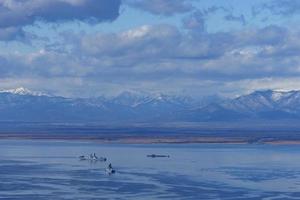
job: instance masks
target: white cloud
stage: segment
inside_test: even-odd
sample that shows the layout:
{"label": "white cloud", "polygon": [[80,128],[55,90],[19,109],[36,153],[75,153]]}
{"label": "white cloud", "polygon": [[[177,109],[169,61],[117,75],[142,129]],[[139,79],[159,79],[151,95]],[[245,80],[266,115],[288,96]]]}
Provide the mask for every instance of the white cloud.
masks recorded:
{"label": "white cloud", "polygon": [[124,3],[135,8],[157,15],[168,16],[174,15],[180,13],[185,13],[190,11],[194,9],[190,2],[191,0],[141,0],[123,0]]}
{"label": "white cloud", "polygon": [[[104,92],[126,90],[132,88],[142,90],[153,90],[173,92],[189,91],[198,95],[215,93],[230,94],[261,87],[254,81],[271,78],[270,84],[273,80],[282,79],[291,80],[300,75],[300,60],[298,56],[300,51],[300,44],[295,39],[300,33],[296,31],[292,31],[278,27],[270,27],[231,32],[207,33],[196,34],[183,32],[170,25],[147,25],[117,33],[100,33],[62,34],[62,42],[59,46],[68,46],[68,50],[59,49],[59,50],[43,48],[31,53],[0,55],[0,71],[2,79],[39,80],[41,86],[50,85],[56,88],[60,93],[71,94],[80,94],[75,91],[84,90],[85,95],[95,95],[97,90]],[[260,36],[267,33],[270,37],[266,39]],[[49,84],[50,80],[55,80],[58,84]],[[63,80],[70,80],[70,84],[66,84]],[[264,86],[271,87],[267,81]],[[288,87],[287,83],[284,87]]]}

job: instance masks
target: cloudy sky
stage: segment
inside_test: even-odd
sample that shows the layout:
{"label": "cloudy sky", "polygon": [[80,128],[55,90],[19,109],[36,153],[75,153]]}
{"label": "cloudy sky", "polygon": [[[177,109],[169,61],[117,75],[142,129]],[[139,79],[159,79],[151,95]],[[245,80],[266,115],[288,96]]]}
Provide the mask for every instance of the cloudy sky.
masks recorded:
{"label": "cloudy sky", "polygon": [[127,90],[198,96],[215,94],[229,96],[233,96],[250,92],[254,90],[271,89],[283,90],[300,89],[300,5],[299,0],[253,0],[249,1],[233,0],[0,0],[0,89],[9,89],[23,86],[33,90],[44,91],[57,95],[82,97],[104,95],[112,95]]}

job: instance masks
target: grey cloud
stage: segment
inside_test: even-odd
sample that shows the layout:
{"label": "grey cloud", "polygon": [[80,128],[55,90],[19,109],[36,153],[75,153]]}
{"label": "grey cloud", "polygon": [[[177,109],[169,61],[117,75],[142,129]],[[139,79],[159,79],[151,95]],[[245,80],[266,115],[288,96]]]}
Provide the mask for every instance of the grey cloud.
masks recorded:
{"label": "grey cloud", "polygon": [[264,11],[270,11],[273,15],[290,16],[297,14],[300,14],[300,1],[296,0],[273,0],[267,3],[263,3],[252,8],[253,15],[256,16],[260,14],[263,14]]}
{"label": "grey cloud", "polygon": [[[160,25],[162,26],[148,26],[117,34],[113,36],[109,35],[86,36],[82,38],[81,46],[79,47],[81,55],[97,57],[100,60],[94,61],[109,71],[114,68],[117,71],[121,69],[127,72],[131,72],[135,76],[142,76],[146,75],[154,78],[165,77],[169,74],[179,77],[188,77],[197,76],[201,79],[241,79],[248,77],[258,78],[272,76],[292,76],[299,75],[297,64],[300,60],[292,56],[298,54],[300,45],[295,42],[298,34],[276,26],[271,26],[255,30],[246,30],[235,32],[221,33],[205,33],[197,35],[182,33],[173,27]],[[288,53],[282,53],[288,49]],[[110,44],[109,48],[106,47]]]}
{"label": "grey cloud", "polygon": [[228,13],[232,13],[232,10],[227,8],[223,6],[212,6],[207,8],[201,9],[201,11],[204,16],[208,16],[212,14],[217,14],[219,12]]}
{"label": "grey cloud", "polygon": [[[114,34],[97,34],[92,36],[88,35],[82,38],[81,43],[81,49],[85,52],[95,55],[106,55],[116,57],[122,57],[123,55],[127,55],[133,57],[141,55],[141,51],[144,55],[144,57],[155,57],[161,55],[164,51],[164,54],[170,54],[171,52],[176,46],[181,39],[181,35],[175,27],[167,25],[163,25],[151,26],[145,25],[131,30],[120,33]],[[110,46],[110,48],[106,47]]]}
{"label": "grey cloud", "polygon": [[23,39],[26,34],[25,33],[22,28],[18,27],[9,27],[5,28],[0,28],[0,40],[5,41],[19,40]]}
{"label": "grey cloud", "polygon": [[119,8],[122,0],[20,0],[2,0],[0,3],[0,28],[20,27],[33,24],[35,21],[40,20],[47,22],[56,22],[78,20],[84,21],[92,23],[94,22],[111,21],[115,20],[119,15]]}
{"label": "grey cloud", "polygon": [[183,24],[184,28],[191,30],[196,30],[200,32],[202,32],[206,30],[206,18],[205,14],[204,14],[200,11],[196,11],[191,15],[183,19]]}
{"label": "grey cloud", "polygon": [[41,37],[37,37],[36,35],[24,30],[22,27],[7,27],[5,28],[0,28],[0,41],[9,42],[16,41],[21,42],[24,44],[31,45],[33,41],[38,41],[45,40],[45,39]]}
{"label": "grey cloud", "polygon": [[[47,51],[39,53],[33,57],[28,65],[37,66],[36,71],[49,76],[67,75],[72,76],[94,76],[104,75],[117,76],[115,74],[130,73],[135,76],[146,75],[156,78],[161,77],[168,73],[181,76],[185,75],[188,76],[199,74],[209,74],[211,78],[225,76],[232,77],[233,74],[238,78],[244,74],[246,76],[250,74],[256,75],[261,71],[263,75],[275,75],[282,67],[264,71],[263,61],[270,65],[273,63],[267,59],[275,57],[275,51],[270,50],[290,47],[296,42],[289,42],[281,38],[292,38],[292,34],[279,27],[268,27],[257,30],[246,30],[241,32],[229,33],[205,33],[197,35],[182,33],[174,27],[166,25],[158,25],[156,26],[144,26],[124,32],[112,34],[105,34],[101,33],[95,34],[73,35],[74,39],[70,40],[75,42],[71,44],[72,53],[64,53],[52,51]],[[288,59],[288,55],[283,54],[281,60]],[[262,58],[262,55],[268,53],[268,58]],[[296,48],[290,48],[295,50],[295,54],[298,52]],[[66,37],[71,37],[69,33]],[[279,63],[274,63],[275,67]],[[43,66],[50,66],[46,68]]]}
{"label": "grey cloud", "polygon": [[156,15],[169,16],[174,15],[180,13],[185,13],[190,11],[193,10],[193,6],[190,3],[191,0],[123,0],[125,4],[129,5],[129,6],[143,10]]}
{"label": "grey cloud", "polygon": [[246,25],[246,20],[244,15],[242,14],[238,16],[236,16],[232,14],[229,14],[225,16],[224,19],[228,21],[231,21],[241,23],[242,25]]}
{"label": "grey cloud", "polygon": [[207,25],[207,21],[208,21],[210,17],[217,15],[223,15],[223,19],[227,21],[236,22],[241,24],[242,25],[246,25],[247,23],[245,16],[243,14],[237,15],[235,14],[233,9],[227,8],[223,6],[211,6],[211,7],[199,9],[195,9],[193,13],[183,19],[183,27],[186,29],[201,32],[206,31]]}
{"label": "grey cloud", "polygon": [[29,66],[24,65],[23,60],[24,62],[23,57],[8,55],[0,55],[0,78],[14,77],[18,77],[28,73],[32,73],[29,67]]}
{"label": "grey cloud", "polygon": [[264,27],[260,29],[246,29],[245,31],[241,31],[242,34],[233,34],[236,36],[234,36],[238,41],[243,42],[241,45],[251,44],[253,45],[262,46],[269,45],[273,46],[282,44],[289,35],[289,31],[285,28],[273,25],[269,25],[271,26]]}

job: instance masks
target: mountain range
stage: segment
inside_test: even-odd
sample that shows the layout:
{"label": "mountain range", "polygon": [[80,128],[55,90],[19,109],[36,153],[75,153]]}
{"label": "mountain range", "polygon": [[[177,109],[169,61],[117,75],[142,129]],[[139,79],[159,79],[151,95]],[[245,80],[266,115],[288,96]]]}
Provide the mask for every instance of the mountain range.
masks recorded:
{"label": "mountain range", "polygon": [[68,98],[56,96],[52,96],[41,92],[34,92],[24,88],[18,88],[16,89],[0,91],[0,121],[50,122],[129,122],[133,123],[140,122],[196,122],[219,121],[267,120],[290,120],[300,119],[300,91],[271,91],[273,90],[258,91],[232,99],[226,99],[216,96],[205,97],[200,99],[194,99],[190,97],[159,94],[151,94],[132,92],[124,92],[114,97],[80,98]]}

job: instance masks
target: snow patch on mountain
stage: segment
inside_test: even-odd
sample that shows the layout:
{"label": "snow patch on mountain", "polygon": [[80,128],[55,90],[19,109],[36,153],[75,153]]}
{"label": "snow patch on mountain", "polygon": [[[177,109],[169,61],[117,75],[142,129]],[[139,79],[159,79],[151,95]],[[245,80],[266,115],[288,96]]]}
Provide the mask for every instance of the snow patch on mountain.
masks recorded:
{"label": "snow patch on mountain", "polygon": [[37,96],[51,96],[47,94],[42,92],[32,91],[28,89],[23,87],[19,87],[19,88],[4,90],[0,91],[0,93],[9,93],[17,95],[22,95]]}

